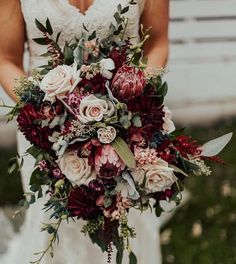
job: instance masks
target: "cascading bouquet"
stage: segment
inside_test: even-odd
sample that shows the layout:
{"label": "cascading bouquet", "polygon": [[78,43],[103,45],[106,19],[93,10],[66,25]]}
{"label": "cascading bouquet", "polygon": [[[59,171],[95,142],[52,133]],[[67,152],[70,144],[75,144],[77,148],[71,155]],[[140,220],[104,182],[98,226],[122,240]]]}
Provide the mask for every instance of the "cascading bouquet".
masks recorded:
{"label": "cascading bouquet", "polygon": [[[39,263],[47,251],[53,249],[53,244],[57,239],[60,223],[72,219],[81,219],[85,221],[82,232],[89,235],[93,243],[97,243],[103,251],[108,251],[108,261],[110,261],[112,246],[117,248],[117,263],[122,263],[123,249],[128,249],[130,253],[130,263],[137,263],[137,259],[129,246],[129,239],[135,237],[135,228],[128,226],[128,215],[131,208],[143,211],[153,208],[158,218],[163,210],[160,205],[161,200],[180,202],[180,196],[186,177],[201,174],[209,175],[212,171],[204,162],[219,153],[228,142],[232,135],[228,134],[201,146],[189,136],[182,135],[182,130],[175,130],[170,111],[162,102],[167,92],[167,84],[161,80],[164,71],[147,67],[143,58],[143,45],[149,34],[142,29],[141,42],[133,46],[131,39],[123,39],[127,21],[125,14],[130,6],[122,8],[119,4],[115,17],[117,24],[111,26],[107,37],[103,39],[97,38],[95,30],[91,35],[85,26],[83,37],[67,42],[62,49],[58,44],[60,33],[53,39],[53,30],[48,19],[45,26],[36,19],[36,24],[44,37],[33,39],[39,44],[48,46],[48,53],[43,55],[50,57],[47,65],[42,66],[41,71],[35,69],[30,77],[20,79],[15,91],[20,101],[10,113],[10,119],[16,117],[19,129],[32,145],[26,152],[35,158],[35,168],[31,176],[30,185],[31,192],[25,194],[25,199],[19,203],[26,208],[44,195],[47,200],[44,210],[51,210],[51,216],[56,222],[44,225],[43,230],[51,234],[50,245],[34,263]],[[10,161],[10,171],[16,168],[16,157]]]}

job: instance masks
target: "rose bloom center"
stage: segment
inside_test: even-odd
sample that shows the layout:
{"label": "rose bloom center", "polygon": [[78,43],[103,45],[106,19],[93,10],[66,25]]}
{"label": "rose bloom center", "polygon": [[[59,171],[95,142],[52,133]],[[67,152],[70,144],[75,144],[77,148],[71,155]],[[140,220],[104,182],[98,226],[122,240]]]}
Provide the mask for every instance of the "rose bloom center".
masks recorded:
{"label": "rose bloom center", "polygon": [[73,161],[72,168],[73,171],[76,172],[81,170],[81,167],[79,162],[77,161]]}
{"label": "rose bloom center", "polygon": [[98,107],[95,106],[91,108],[90,111],[91,116],[95,117],[100,115],[101,111],[102,110]]}

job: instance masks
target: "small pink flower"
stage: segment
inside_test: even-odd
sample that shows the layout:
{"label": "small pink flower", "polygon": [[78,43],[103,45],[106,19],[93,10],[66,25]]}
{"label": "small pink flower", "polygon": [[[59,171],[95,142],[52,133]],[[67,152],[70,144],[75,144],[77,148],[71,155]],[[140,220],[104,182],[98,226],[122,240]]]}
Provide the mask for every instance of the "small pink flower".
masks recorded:
{"label": "small pink flower", "polygon": [[47,166],[47,162],[45,160],[41,160],[38,164],[39,170],[42,171],[46,171],[48,167]]}
{"label": "small pink flower", "polygon": [[70,106],[73,105],[79,105],[80,101],[80,97],[76,94],[72,93],[68,95],[68,103]]}
{"label": "small pink flower", "polygon": [[143,148],[135,146],[134,151],[135,160],[137,161],[137,164],[142,165],[149,164],[153,164],[157,163],[159,159],[157,153],[155,149],[152,149],[148,147],[147,148]]}
{"label": "small pink flower", "polygon": [[61,178],[62,176],[61,170],[58,168],[57,168],[53,170],[53,176],[55,176],[57,178]]}

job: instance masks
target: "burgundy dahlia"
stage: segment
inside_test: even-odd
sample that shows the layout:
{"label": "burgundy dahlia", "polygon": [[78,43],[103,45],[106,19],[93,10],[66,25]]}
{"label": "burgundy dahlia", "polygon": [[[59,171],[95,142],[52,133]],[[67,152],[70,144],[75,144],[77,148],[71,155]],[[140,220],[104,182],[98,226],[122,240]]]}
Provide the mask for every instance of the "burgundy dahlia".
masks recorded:
{"label": "burgundy dahlia", "polygon": [[152,194],[152,197],[157,201],[165,200],[170,199],[171,199],[171,198],[176,192],[176,191],[173,187],[169,189],[164,190],[166,191],[161,192],[157,192]]}
{"label": "burgundy dahlia", "polygon": [[127,60],[127,46],[124,46],[120,48],[115,48],[110,52],[109,57],[110,58],[114,61],[115,65],[115,68],[118,69],[122,67],[123,65]]}
{"label": "burgundy dahlia", "polygon": [[106,91],[106,86],[105,86],[107,79],[102,76],[101,74],[98,74],[89,80],[85,78],[84,77],[78,85],[79,88],[84,88],[90,92],[94,93],[98,93],[105,94],[107,90]]}
{"label": "burgundy dahlia", "polygon": [[152,134],[158,131],[162,130],[163,124],[164,122],[163,118],[165,114],[163,110],[163,106],[160,104],[159,100],[155,97],[148,97],[142,96],[128,102],[128,110],[132,112],[138,112],[140,115],[143,127],[147,126],[152,130]]}
{"label": "burgundy dahlia", "polygon": [[53,131],[48,128],[50,127],[44,127],[42,128],[36,121],[42,118],[42,116],[40,112],[38,112],[35,106],[31,104],[26,104],[20,111],[20,113],[17,118],[19,129],[32,144],[43,149],[51,149],[52,144],[53,143],[49,142],[48,137],[51,136]]}
{"label": "burgundy dahlia", "polygon": [[143,94],[144,88],[146,83],[143,71],[135,67],[126,65],[123,65],[118,71],[114,77],[112,83],[112,91],[115,97],[122,101],[127,101],[135,98]]}
{"label": "burgundy dahlia", "polygon": [[77,186],[71,191],[69,196],[68,198],[68,202],[67,207],[69,212],[72,217],[76,217],[81,218],[84,220],[92,219],[97,217],[97,216],[102,214],[102,210],[101,207],[97,206],[96,202],[99,196],[103,194],[104,194],[104,188],[102,184],[97,180],[93,180],[95,181],[90,182],[88,186],[85,185]]}

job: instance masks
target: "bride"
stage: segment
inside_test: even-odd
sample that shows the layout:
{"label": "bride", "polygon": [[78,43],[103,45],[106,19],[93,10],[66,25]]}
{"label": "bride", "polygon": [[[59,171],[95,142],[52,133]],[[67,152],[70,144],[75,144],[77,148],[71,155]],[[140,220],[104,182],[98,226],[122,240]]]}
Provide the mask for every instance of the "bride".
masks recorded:
{"label": "bride", "polygon": [[[82,35],[83,23],[91,32],[96,29],[98,37],[105,37],[110,24],[114,20],[113,16],[118,4],[127,5],[130,0],[4,0],[0,0],[0,83],[12,99],[18,101],[13,90],[15,79],[25,75],[23,68],[24,41],[27,41],[30,57],[29,70],[46,63],[45,58],[39,56],[45,52],[44,47],[38,45],[31,40],[39,36],[34,22],[35,18],[43,22],[49,17],[55,32],[62,31],[60,42],[61,46],[67,40]],[[126,34],[133,37],[133,42],[138,41],[140,23],[146,28],[151,27],[150,37],[145,46],[145,54],[148,59],[148,67],[165,67],[168,54],[168,16],[169,0],[136,0],[137,5],[132,5],[128,13],[129,23]],[[48,221],[47,216],[42,213],[41,209],[45,201],[41,200],[30,208],[27,213],[25,221],[20,233],[10,244],[8,251],[0,260],[0,264],[26,264],[35,259],[34,252],[44,250],[48,243],[48,234],[40,232],[40,225]],[[46,255],[42,263],[49,264],[83,264],[106,263],[106,256],[101,253],[99,248],[91,243],[89,239],[80,232],[81,222],[72,223],[66,224],[60,229],[60,244],[55,246],[53,259]],[[131,211],[130,218],[130,223],[136,227],[138,237],[131,242],[132,248],[138,258],[138,264],[156,264],[161,263],[161,257],[159,235],[160,220],[146,212],[142,215]],[[33,166],[33,160],[28,156],[21,171],[23,186],[27,192],[29,179]],[[29,146],[22,135],[18,134],[18,153],[22,155]],[[127,259],[124,263],[128,263]]]}

